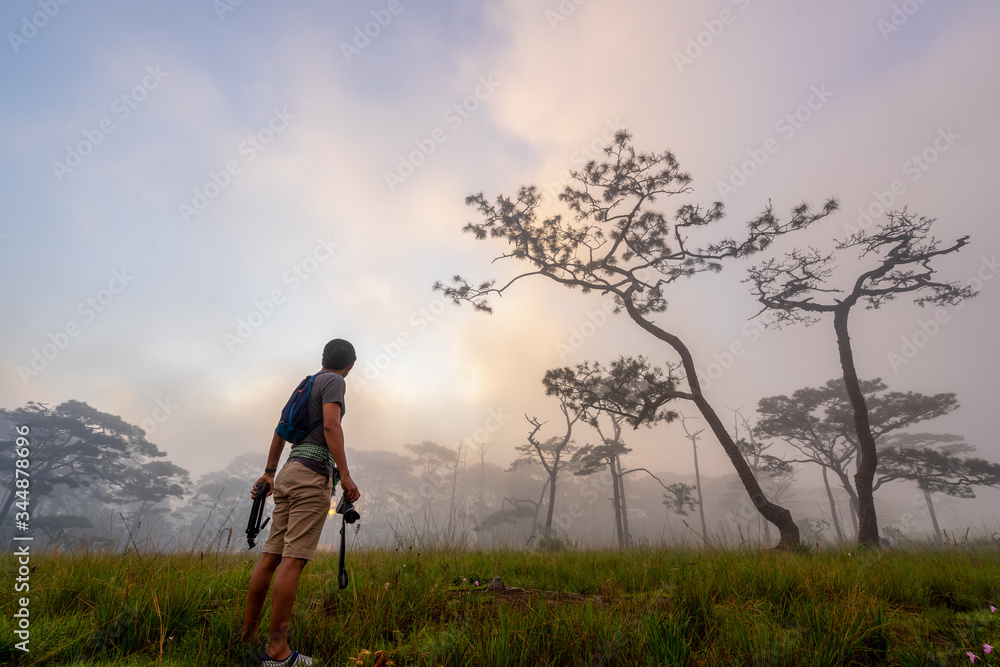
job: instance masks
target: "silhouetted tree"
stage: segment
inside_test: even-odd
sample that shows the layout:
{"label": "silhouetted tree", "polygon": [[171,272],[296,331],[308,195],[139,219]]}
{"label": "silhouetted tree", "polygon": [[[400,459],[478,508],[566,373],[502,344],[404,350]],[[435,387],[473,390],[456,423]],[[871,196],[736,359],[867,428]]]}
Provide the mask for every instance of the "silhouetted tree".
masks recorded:
{"label": "silhouetted tree", "polygon": [[[457,488],[459,469],[462,465],[464,446],[461,442],[455,450],[431,441],[424,441],[418,444],[405,444],[404,447],[414,453],[417,458],[417,464],[423,468],[424,475],[432,484],[435,494],[439,486],[443,486],[446,476],[450,474],[450,497],[446,523],[444,527],[446,536],[450,539],[455,537],[459,522],[460,514],[457,504]],[[425,518],[430,519],[441,514],[438,511],[428,515],[425,507]]]}
{"label": "silhouetted tree", "polygon": [[879,440],[879,467],[874,486],[875,491],[884,483],[896,480],[907,480],[915,482],[923,494],[937,539],[942,542],[942,535],[930,493],[937,492],[956,497],[975,498],[974,486],[1000,487],[1000,465],[977,458],[967,458],[958,455],[972,452],[975,448],[967,443],[959,436],[920,433],[916,434],[896,434]]}
{"label": "silhouetted tree", "polygon": [[525,444],[514,447],[521,454],[511,465],[509,470],[513,471],[526,464],[537,462],[543,466],[548,477],[549,498],[543,536],[551,537],[558,477],[565,457],[573,452],[572,437],[573,428],[581,416],[580,411],[572,410],[565,399],[560,398],[560,409],[565,421],[565,431],[561,435],[553,436],[540,443],[537,436],[546,422],[541,422],[535,417],[524,416],[532,427]]}
{"label": "silhouetted tree", "polygon": [[628,525],[628,517],[621,463],[621,457],[631,452],[630,448],[626,447],[621,437],[622,418],[616,415],[611,417],[612,433],[610,437],[603,433],[599,420],[595,416],[592,423],[597,432],[602,444],[588,444],[578,450],[573,457],[573,463],[576,468],[574,475],[586,476],[594,474],[606,467],[608,468],[612,482],[612,500],[614,515],[616,536],[620,547],[630,546],[631,542]]}
{"label": "silhouetted tree", "polygon": [[704,510],[704,502],[701,485],[700,471],[697,454],[697,442],[704,429],[697,430],[693,433],[688,429],[685,416],[681,416],[680,420],[686,436],[692,443],[696,482],[697,500],[695,501],[699,509],[702,531],[702,536],[703,540],[707,540],[707,527]]}
{"label": "silhouetted tree", "polygon": [[[631,542],[628,524],[628,506],[624,480],[627,475],[637,472],[645,472],[665,488],[662,481],[645,468],[622,470],[621,456],[631,451],[625,446],[621,436],[622,424],[626,420],[636,428],[640,425],[651,427],[662,421],[671,421],[677,414],[663,406],[677,394],[671,368],[666,372],[650,366],[643,357],[633,358],[624,356],[605,366],[599,363],[585,362],[573,368],[566,367],[547,371],[543,381],[548,395],[555,395],[568,402],[573,409],[580,411],[583,420],[597,431],[601,444],[584,446],[573,458],[580,467],[575,474],[588,476],[607,464],[612,478],[612,500],[615,513],[616,532],[620,546],[629,546]],[[611,423],[611,438],[606,434],[601,422],[601,415],[608,415]]]}
{"label": "silhouetted tree", "polygon": [[[185,470],[163,459],[167,455],[146,439],[144,431],[116,416],[96,410],[84,402],[69,400],[52,409],[46,404],[31,402],[14,410],[0,409],[0,418],[16,426],[26,425],[29,429],[30,455],[30,499],[33,506],[59,488],[78,489],[98,501],[120,505],[134,503],[154,504],[171,497],[182,498],[189,483],[188,474]],[[16,437],[13,431],[0,445],[0,467],[13,471]],[[0,505],[0,524],[18,499],[16,487],[10,484]]]}
{"label": "silhouetted tree", "polygon": [[668,492],[664,494],[663,501],[665,506],[673,512],[686,517],[688,511],[693,511],[698,502],[692,495],[695,490],[695,486],[684,483],[675,483],[665,487]]}
{"label": "silhouetted tree", "polygon": [[859,518],[858,539],[861,544],[871,547],[880,546],[873,491],[878,458],[870,414],[856,368],[848,324],[849,315],[856,304],[864,303],[867,309],[876,309],[900,295],[915,294],[915,304],[953,305],[976,294],[970,287],[937,280],[932,262],[939,257],[959,251],[969,242],[966,235],[946,247],[930,235],[931,219],[911,215],[905,210],[887,214],[888,221],[872,230],[861,230],[837,245],[836,251],[858,250],[862,261],[867,260],[872,266],[851,280],[848,289],[838,289],[831,285],[838,253],[795,249],[782,259],[771,259],[751,268],[748,279],[758,300],[776,315],[766,326],[796,323],[814,324],[820,314],[832,314],[844,384],[849,395],[860,456],[855,477]]}
{"label": "silhouetted tree", "polygon": [[[792,463],[814,463],[823,467],[825,482],[827,469],[838,478],[851,503],[851,517],[857,531],[856,515],[859,495],[851,483],[850,466],[857,465],[860,449],[855,428],[852,402],[841,380],[830,380],[823,387],[799,389],[790,396],[766,397],[759,402],[758,411],[761,417],[756,429],[762,436],[781,439],[803,454],[804,458],[787,460]],[[955,455],[972,449],[957,436],[896,434],[921,422],[948,414],[959,407],[954,393],[927,395],[915,392],[891,392],[881,379],[860,382],[870,417],[869,423],[880,457],[872,487],[873,494],[883,483],[897,479],[919,480],[911,476],[915,469],[898,457],[913,456],[911,463],[922,466],[928,483],[935,478],[946,479],[959,461],[941,458],[944,454]],[[827,481],[827,493],[836,527],[836,506]],[[956,481],[947,486],[960,493]],[[933,462],[940,463],[942,467],[934,469]]]}
{"label": "silhouetted tree", "polygon": [[673,349],[679,357],[689,390],[672,396],[693,401],[719,440],[758,511],[781,531],[780,547],[787,547],[798,542],[798,530],[788,510],[767,500],[729,433],[702,391],[694,359],[686,344],[655,317],[667,309],[666,288],[676,281],[707,271],[720,271],[724,260],[745,257],[769,246],[776,237],[809,224],[837,209],[833,199],[815,214],[805,204],[795,208],[788,222],[779,222],[769,209],[748,224],[749,238],[740,244],[728,239],[701,248],[689,244],[688,232],[723,219],[723,206],[719,201],[707,209],[691,204],[680,206],[671,225],[666,215],[652,207],[658,198],[690,193],[690,176],[682,171],[672,153],[640,153],[633,148],[630,134],[621,130],[604,150],[606,160],[589,162],[581,171],[570,172],[576,184],[567,186],[559,197],[573,215],[571,220],[559,214],[540,219],[541,193],[535,186],[521,187],[514,198],[500,195],[493,204],[481,193],[467,197],[466,203],[475,207],[483,220],[464,227],[479,240],[489,236],[506,241],[510,249],[497,258],[524,261],[532,268],[498,287],[492,279],[475,285],[456,275],[451,286],[434,285],[457,304],[468,300],[478,311],[491,312],[488,296],[504,294],[519,279],[537,274],[564,286],[613,296],[619,312],[623,310],[638,326]]}

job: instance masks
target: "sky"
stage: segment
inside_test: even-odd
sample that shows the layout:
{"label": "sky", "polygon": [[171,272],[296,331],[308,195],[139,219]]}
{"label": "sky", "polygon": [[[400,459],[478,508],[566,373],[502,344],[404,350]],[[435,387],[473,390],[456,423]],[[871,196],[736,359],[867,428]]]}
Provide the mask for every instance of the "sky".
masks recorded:
{"label": "sky", "polygon": [[[148,438],[194,475],[221,468],[245,450],[265,451],[285,398],[303,376],[318,369],[322,346],[334,336],[352,340],[360,358],[348,381],[347,449],[394,450],[425,439],[453,445],[465,437],[490,440],[489,461],[506,466],[530,429],[524,416],[558,417],[539,380],[549,368],[640,353],[659,365],[677,358],[622,316],[603,316],[606,299],[527,279],[495,301],[492,316],[448,304],[430,286],[457,273],[475,280],[513,277],[518,266],[491,262],[505,247],[461,232],[476,217],[463,198],[479,191],[492,198],[532,183],[554,193],[620,129],[628,129],[640,150],[672,152],[693,179],[693,192],[661,202],[665,211],[723,200],[728,212],[717,233],[734,235],[770,201],[781,215],[799,203],[839,198],[842,209],[812,230],[805,242],[827,247],[859,224],[878,224],[884,211],[902,208],[936,220],[934,233],[945,242],[969,234],[970,246],[939,264],[946,279],[977,283],[982,293],[961,308],[923,309],[905,301],[854,315],[851,323],[861,377],[882,377],[892,389],[957,393],[962,408],[926,428],[964,435],[983,457],[1000,462],[991,391],[1000,367],[994,345],[998,321],[1000,236],[993,207],[1000,140],[995,121],[1000,95],[997,2],[980,1],[674,2],[589,0],[347,1],[184,0],[136,3],[10,0],[2,6],[0,133],[0,255],[5,321],[0,333],[0,407],[78,399],[146,429]],[[715,376],[706,394],[721,413],[751,415],[757,401],[839,376],[832,322],[763,332],[747,320],[758,311],[738,266],[675,286],[660,322],[686,339],[700,369]],[[637,463],[680,473],[693,471],[688,447],[677,426],[629,434]],[[707,475],[731,471],[720,447],[707,446],[699,461]]]}

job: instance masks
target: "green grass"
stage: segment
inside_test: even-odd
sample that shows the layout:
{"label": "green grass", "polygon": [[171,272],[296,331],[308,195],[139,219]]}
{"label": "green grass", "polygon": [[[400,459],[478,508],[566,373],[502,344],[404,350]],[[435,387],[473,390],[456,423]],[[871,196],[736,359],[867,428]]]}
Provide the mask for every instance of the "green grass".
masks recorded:
{"label": "green grass", "polygon": [[[342,592],[336,588],[336,556],[323,555],[304,570],[289,643],[321,664],[342,666],[368,650],[358,664],[373,665],[375,651],[389,651],[394,665],[578,665],[582,666],[639,665],[969,665],[968,650],[977,655],[976,665],[1000,665],[1000,612],[990,613],[989,605],[1000,606],[1000,554],[994,547],[876,551],[833,550],[808,553],[672,550],[526,552],[520,551],[349,552],[350,586]],[[84,555],[32,555],[31,593],[12,593],[18,564],[9,554],[0,558],[0,577],[12,591],[0,600],[0,665],[243,665],[244,648],[237,644],[247,582],[256,557],[204,555]],[[13,616],[19,596],[30,596],[30,654],[15,649]],[[484,589],[492,576],[502,576],[506,585],[531,590],[497,595]],[[998,645],[997,652],[986,656],[982,644]]]}

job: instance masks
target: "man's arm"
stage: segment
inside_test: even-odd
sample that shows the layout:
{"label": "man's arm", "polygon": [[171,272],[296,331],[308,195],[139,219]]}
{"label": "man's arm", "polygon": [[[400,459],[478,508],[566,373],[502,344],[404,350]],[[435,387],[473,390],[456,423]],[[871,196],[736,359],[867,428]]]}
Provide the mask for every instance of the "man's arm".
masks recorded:
{"label": "man's arm", "polygon": [[[265,468],[268,469],[276,469],[284,446],[285,442],[276,432],[272,439]],[[267,494],[269,496],[273,494],[274,480],[274,473],[265,472],[265,474],[259,478],[254,488],[263,482],[269,484],[270,488]],[[257,497],[253,489],[251,489],[251,497]]]}
{"label": "man's arm", "polygon": [[360,493],[349,472],[346,455],[343,430],[340,419],[340,407],[338,403],[331,402],[323,404],[324,433],[327,445],[336,465],[340,475],[340,484],[348,501],[355,502],[360,498]]}

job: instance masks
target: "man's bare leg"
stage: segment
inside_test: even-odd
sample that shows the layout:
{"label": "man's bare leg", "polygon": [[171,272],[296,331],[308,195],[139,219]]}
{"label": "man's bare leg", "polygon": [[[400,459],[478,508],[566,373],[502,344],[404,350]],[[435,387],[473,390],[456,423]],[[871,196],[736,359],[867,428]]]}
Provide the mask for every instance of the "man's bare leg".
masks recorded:
{"label": "man's bare leg", "polygon": [[301,573],[309,560],[288,557],[282,559],[279,566],[273,583],[270,627],[266,651],[267,655],[276,660],[283,660],[292,653],[287,643],[287,637],[291,613],[297,592]]}
{"label": "man's bare leg", "polygon": [[242,643],[247,644],[255,644],[257,631],[264,603],[275,571],[283,560],[281,554],[262,553],[253,571],[250,579],[242,633]]}

